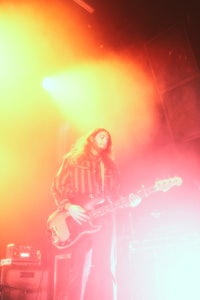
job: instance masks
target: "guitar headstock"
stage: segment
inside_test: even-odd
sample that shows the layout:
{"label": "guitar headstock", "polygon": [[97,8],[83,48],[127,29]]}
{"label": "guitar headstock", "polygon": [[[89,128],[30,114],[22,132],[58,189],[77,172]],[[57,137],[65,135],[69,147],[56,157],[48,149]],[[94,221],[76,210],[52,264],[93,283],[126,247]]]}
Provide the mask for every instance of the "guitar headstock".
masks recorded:
{"label": "guitar headstock", "polygon": [[156,181],[154,185],[154,189],[157,191],[161,191],[165,192],[172,188],[172,187],[177,186],[181,186],[182,184],[182,178],[180,177],[174,176],[176,177],[172,177],[167,179]]}

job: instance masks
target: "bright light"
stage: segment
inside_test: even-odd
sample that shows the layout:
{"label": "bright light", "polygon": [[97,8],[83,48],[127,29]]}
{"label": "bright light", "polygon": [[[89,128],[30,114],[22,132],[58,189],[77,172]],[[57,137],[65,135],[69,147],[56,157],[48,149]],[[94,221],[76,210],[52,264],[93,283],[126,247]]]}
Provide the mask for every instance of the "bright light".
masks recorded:
{"label": "bright light", "polygon": [[166,255],[163,262],[161,263],[159,272],[158,277],[158,282],[157,291],[161,295],[161,299],[166,300],[175,300],[179,299],[184,300],[193,299],[191,300],[196,300],[200,299],[200,290],[199,286],[200,270],[200,258],[199,249],[185,248],[183,247],[176,250],[174,249],[171,253],[171,255]]}
{"label": "bright light", "polygon": [[[134,128],[139,127],[136,131],[141,133],[147,130],[148,135],[155,123],[154,114],[154,106],[152,106],[152,84],[142,71],[138,65],[132,63],[130,68],[131,61],[125,59],[113,56],[102,60],[85,62],[73,68],[69,68],[65,73],[55,75],[50,78],[46,78],[43,82],[43,86],[49,93],[62,111],[70,121],[75,123],[77,127],[87,130],[93,127],[97,127],[103,125],[109,127],[114,126],[116,132],[116,126],[119,122],[119,116],[124,116],[125,120],[120,121],[123,123],[123,131],[127,131],[124,127],[126,124],[128,131],[133,129],[130,125],[135,119]],[[143,118],[141,123],[141,114]],[[143,134],[144,138],[147,135]],[[126,136],[123,136],[126,141]],[[124,142],[120,141],[121,145]]]}
{"label": "bright light", "polygon": [[55,81],[51,78],[45,78],[42,83],[43,88],[48,91],[49,91],[53,88],[54,82]]}

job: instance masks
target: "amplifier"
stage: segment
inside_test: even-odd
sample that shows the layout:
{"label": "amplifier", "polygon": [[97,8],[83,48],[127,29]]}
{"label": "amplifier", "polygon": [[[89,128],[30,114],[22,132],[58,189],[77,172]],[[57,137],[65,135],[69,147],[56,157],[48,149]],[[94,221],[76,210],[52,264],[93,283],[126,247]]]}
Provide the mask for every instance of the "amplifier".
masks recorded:
{"label": "amplifier", "polygon": [[66,299],[67,299],[67,294],[69,279],[70,261],[70,257],[71,257],[70,253],[65,253],[67,254],[59,254],[55,256],[54,267],[54,272],[53,279],[54,283],[53,290],[54,288],[53,295],[53,300]]}
{"label": "amplifier", "polygon": [[44,269],[38,266],[19,266],[13,265],[15,266],[5,266],[1,267],[1,288],[0,299],[3,300],[50,300],[51,298],[49,292],[49,273],[47,269]]}
{"label": "amplifier", "polygon": [[1,265],[4,264],[4,265],[9,264],[16,264],[27,263],[40,264],[41,262],[41,252],[33,247],[32,246],[24,245],[8,244],[6,250],[6,259],[2,262],[1,260]]}
{"label": "amplifier", "polygon": [[22,266],[24,265],[29,266],[27,265],[32,266],[40,266],[41,264],[41,262],[39,261],[25,260],[21,260],[20,258],[20,260],[9,258],[4,258],[0,260],[0,265],[1,267],[6,266],[15,265]]}

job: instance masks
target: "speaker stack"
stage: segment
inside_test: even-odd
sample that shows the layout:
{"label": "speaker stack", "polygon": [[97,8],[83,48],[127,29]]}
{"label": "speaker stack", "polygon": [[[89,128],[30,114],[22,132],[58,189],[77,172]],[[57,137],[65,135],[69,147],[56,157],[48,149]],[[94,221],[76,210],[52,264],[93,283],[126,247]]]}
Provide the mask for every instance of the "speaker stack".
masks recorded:
{"label": "speaker stack", "polygon": [[62,300],[67,299],[68,294],[69,274],[70,276],[69,272],[70,266],[69,268],[70,262],[71,253],[66,253],[64,254],[59,254],[55,255],[54,266],[53,285],[53,291],[54,289],[53,296],[53,300]]}
{"label": "speaker stack", "polygon": [[0,293],[0,300],[47,300],[49,295],[48,294],[48,271],[41,266],[41,257],[40,252],[29,246],[21,246],[13,244],[9,244],[7,247],[6,259],[1,259],[1,270]]}
{"label": "speaker stack", "polygon": [[147,55],[152,73],[156,86],[169,126],[174,141],[183,143],[192,141],[200,138],[199,98],[200,88],[200,74],[196,59],[194,55],[187,28],[185,24],[181,22],[173,26],[147,43],[146,48]]}

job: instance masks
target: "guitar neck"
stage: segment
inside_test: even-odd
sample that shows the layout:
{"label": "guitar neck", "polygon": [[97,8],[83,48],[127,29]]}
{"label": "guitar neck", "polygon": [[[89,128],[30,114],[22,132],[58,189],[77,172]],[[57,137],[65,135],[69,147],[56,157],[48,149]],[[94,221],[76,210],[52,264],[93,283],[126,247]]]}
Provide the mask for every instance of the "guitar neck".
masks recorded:
{"label": "guitar neck", "polygon": [[134,202],[137,196],[142,200],[142,199],[147,197],[152,193],[160,191],[165,192],[172,188],[174,186],[181,186],[182,184],[182,179],[179,177],[177,177],[176,176],[171,178],[158,181],[155,182],[154,186],[152,186],[147,188],[143,188],[136,193],[134,194],[130,194],[129,197],[120,197],[120,199],[119,200],[100,207],[89,211],[88,215],[90,219],[94,219],[102,216],[106,214],[107,213],[111,212],[118,208],[128,207],[130,206],[134,207]]}
{"label": "guitar neck", "polygon": [[120,207],[124,207],[124,201],[125,200],[121,199],[115,202],[111,203],[110,203],[101,207],[94,209],[90,211],[89,212],[88,214],[90,219],[92,220],[105,215],[110,212],[111,212]]}
{"label": "guitar neck", "polygon": [[[89,217],[91,220],[106,215],[106,214],[115,210],[119,208],[122,208],[131,206],[131,194],[128,198],[126,197],[120,197],[120,199],[116,201],[92,210],[88,212]],[[142,199],[148,196],[156,191],[154,187],[150,187],[138,191],[136,194],[137,195]],[[133,197],[133,194],[132,195]]]}

